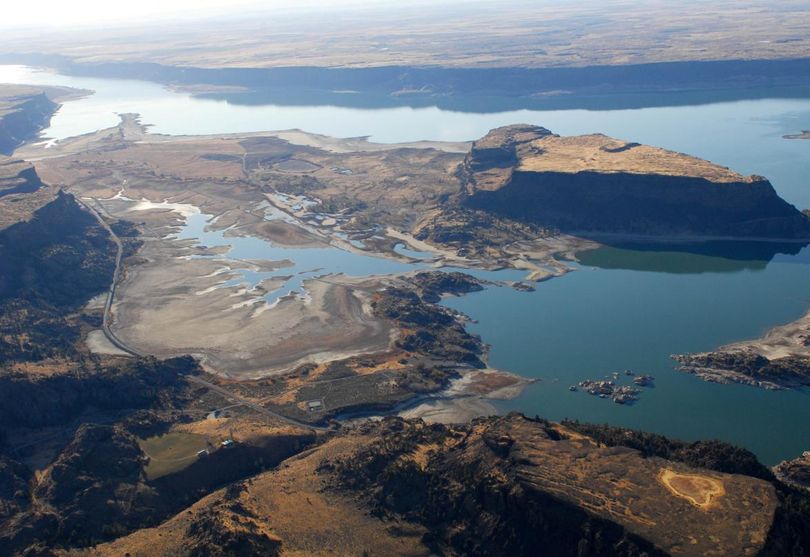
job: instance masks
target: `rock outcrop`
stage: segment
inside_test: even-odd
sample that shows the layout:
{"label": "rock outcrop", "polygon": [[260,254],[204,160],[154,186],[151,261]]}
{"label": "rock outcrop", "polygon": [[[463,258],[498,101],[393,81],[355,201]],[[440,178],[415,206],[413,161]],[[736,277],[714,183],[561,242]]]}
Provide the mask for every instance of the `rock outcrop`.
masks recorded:
{"label": "rock outcrop", "polygon": [[804,490],[810,492],[810,451],[805,451],[801,456],[795,459],[784,461],[778,464],[774,468],[774,473],[781,481],[795,488]]}
{"label": "rock outcrop", "polygon": [[[777,503],[775,491],[766,481],[740,475],[720,473],[653,456],[643,457],[637,450],[624,447],[606,447],[546,421],[530,420],[515,414],[502,418],[479,419],[468,426],[452,428],[391,419],[365,427],[373,437],[350,455],[324,462],[320,472],[333,476],[337,490],[354,493],[368,500],[374,513],[393,521],[396,517],[421,523],[430,530],[423,540],[435,554],[484,555],[534,555],[541,546],[549,555],[755,555],[763,546]],[[753,505],[765,512],[756,515],[740,510]]]}
{"label": "rock outcrop", "polygon": [[773,390],[790,389],[810,385],[810,358],[797,355],[788,355],[776,358],[769,358],[752,350],[720,350],[714,352],[674,355],[673,358],[678,362],[680,371],[693,374],[707,381],[724,384],[737,383]]}
{"label": "rock outcrop", "polygon": [[39,189],[43,184],[33,167],[29,164],[23,161],[0,156],[0,198],[8,195],[32,193]]}
{"label": "rock outcrop", "polygon": [[361,423],[324,438],[321,444],[286,460],[279,468],[231,485],[208,496],[153,529],[145,529],[94,548],[92,555],[190,556],[303,554],[370,555],[504,555],[627,556],[765,556],[804,555],[810,544],[808,497],[783,485],[747,451],[718,442],[683,443],[655,435],[614,428],[568,423],[558,424],[513,414],[504,417],[482,418],[465,425],[447,426],[397,418]]}
{"label": "rock outcrop", "polygon": [[778,196],[769,182],[760,176],[742,176],[730,170],[693,157],[657,148],[617,140],[600,134],[562,138],[541,127],[519,125],[496,129],[475,143],[458,171],[463,183],[462,204],[503,217],[575,233],[698,237],[702,236],[783,239],[810,239],[810,219]]}
{"label": "rock outcrop", "polygon": [[80,327],[70,315],[80,310],[89,299],[109,289],[115,266],[115,250],[108,234],[90,214],[82,209],[71,194],[60,194],[33,212],[30,220],[19,222],[0,231],[0,364],[16,361],[35,361],[72,354],[80,337]]}
{"label": "rock outcrop", "polygon": [[136,409],[150,407],[161,402],[161,397],[172,395],[176,389],[181,388],[183,375],[198,373],[199,368],[195,360],[188,356],[164,360],[157,360],[153,358],[123,359],[101,363],[97,362],[63,363],[61,368],[49,374],[0,369],[0,433],[6,428],[55,426],[66,422],[79,415],[89,407],[112,410]]}
{"label": "rock outcrop", "polygon": [[124,524],[141,514],[149,515],[149,508],[137,509],[144,501],[136,501],[142,497],[142,465],[145,458],[134,437],[118,426],[85,424],[79,428],[73,440],[65,448],[55,461],[38,479],[33,490],[33,497],[40,509],[51,509],[55,511],[58,525],[57,529],[60,539],[69,544],[86,545],[101,538],[126,531]]}
{"label": "rock outcrop", "polygon": [[22,143],[37,137],[38,133],[49,124],[51,117],[58,106],[43,90],[25,86],[3,85],[0,89],[0,153],[9,155]]}
{"label": "rock outcrop", "polygon": [[238,500],[240,493],[245,490],[243,485],[238,483],[230,485],[223,498],[202,511],[194,517],[186,531],[189,541],[189,557],[221,557],[241,555],[260,555],[268,557],[275,557],[281,554],[281,541],[253,510],[243,502]]}

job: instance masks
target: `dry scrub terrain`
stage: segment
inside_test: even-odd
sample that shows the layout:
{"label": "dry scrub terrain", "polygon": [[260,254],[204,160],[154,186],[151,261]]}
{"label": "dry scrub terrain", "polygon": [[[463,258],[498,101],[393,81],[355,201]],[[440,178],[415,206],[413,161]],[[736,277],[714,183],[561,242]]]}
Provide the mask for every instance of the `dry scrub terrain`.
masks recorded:
{"label": "dry scrub terrain", "polygon": [[180,28],[174,25],[75,32],[48,33],[32,39],[30,33],[8,32],[0,43],[0,51],[57,53],[90,63],[116,61],[153,62],[169,65],[206,67],[351,66],[541,67],[609,65],[672,61],[806,58],[810,45],[806,3],[801,0],[783,0],[776,4],[762,0],[664,3],[621,0],[578,2],[542,2],[519,0],[506,5],[490,2],[452,2],[441,5],[419,2],[408,5],[334,9],[249,12],[229,20]]}

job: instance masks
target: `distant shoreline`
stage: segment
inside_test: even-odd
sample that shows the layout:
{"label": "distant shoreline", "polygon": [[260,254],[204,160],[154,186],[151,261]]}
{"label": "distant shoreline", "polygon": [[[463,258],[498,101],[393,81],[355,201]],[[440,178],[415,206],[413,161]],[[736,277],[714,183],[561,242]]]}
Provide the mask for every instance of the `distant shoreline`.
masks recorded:
{"label": "distant shoreline", "polygon": [[267,68],[211,68],[172,66],[153,63],[127,62],[84,64],[62,55],[0,53],[0,64],[20,64],[50,68],[63,74],[86,77],[138,79],[160,83],[204,97],[241,105],[274,104],[294,106],[328,104],[337,106],[382,108],[403,106],[418,107],[434,106],[463,112],[488,113],[521,109],[620,109],[680,105],[692,105],[770,97],[810,98],[810,58],[770,60],[733,60],[654,63],[606,66],[532,68],[518,67],[492,67],[472,68],[394,65],[390,66],[350,67],[295,66]]}

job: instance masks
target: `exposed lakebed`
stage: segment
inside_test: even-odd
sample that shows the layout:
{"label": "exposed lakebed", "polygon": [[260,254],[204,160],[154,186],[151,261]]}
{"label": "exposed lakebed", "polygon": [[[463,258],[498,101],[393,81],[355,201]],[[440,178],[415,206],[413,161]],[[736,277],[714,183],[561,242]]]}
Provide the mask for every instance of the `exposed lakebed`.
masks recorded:
{"label": "exposed lakebed", "polygon": [[[720,344],[759,336],[770,327],[796,319],[810,307],[810,250],[786,246],[781,255],[726,245],[711,249],[689,246],[651,248],[611,247],[584,254],[575,272],[539,285],[534,293],[496,287],[444,302],[477,320],[469,327],[491,345],[490,365],[541,380],[516,399],[498,405],[553,419],[569,418],[636,427],[687,439],[714,437],[752,448],[764,462],[773,463],[810,449],[810,401],[807,391],[768,392],[748,387],[711,384],[675,371],[669,354],[713,349]],[[613,111],[557,110],[479,114],[406,107],[369,110],[326,106],[238,106],[170,91],[151,82],[69,77],[17,67],[0,67],[0,81],[69,85],[96,90],[97,94],[64,104],[44,135],[58,139],[116,124],[115,112],[138,112],[155,133],[212,134],[292,128],[342,137],[368,135],[375,141],[466,140],[481,136],[490,128],[516,121],[543,125],[563,134],[598,132],[693,154],[744,172],[766,175],[780,194],[801,208],[810,206],[810,190],[804,178],[810,174],[810,143],[783,139],[783,135],[810,127],[810,99],[772,99]],[[300,292],[303,279],[340,272],[353,276],[407,272],[420,266],[350,252],[336,248],[283,248],[255,238],[234,238],[206,230],[208,216],[191,215],[179,238],[199,238],[204,246],[232,245],[228,258],[294,261],[295,266],[252,275],[245,271],[240,279],[254,286],[267,277],[293,276],[265,299],[269,302],[294,290]],[[656,376],[655,387],[646,389],[637,404],[629,408],[567,389],[583,379],[598,379],[624,368]],[[511,281],[525,277],[522,271],[473,272],[482,278]],[[402,246],[397,252],[419,257]]]}

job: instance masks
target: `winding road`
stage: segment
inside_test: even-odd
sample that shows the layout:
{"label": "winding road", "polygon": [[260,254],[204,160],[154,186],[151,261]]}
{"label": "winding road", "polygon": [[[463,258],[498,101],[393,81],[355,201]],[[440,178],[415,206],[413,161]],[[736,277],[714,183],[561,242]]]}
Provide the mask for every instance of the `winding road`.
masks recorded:
{"label": "winding road", "polygon": [[[102,330],[105,336],[116,348],[133,356],[145,358],[146,354],[132,348],[119,339],[110,328],[111,310],[119,277],[123,255],[123,243],[97,210],[87,200],[74,196],[77,201],[90,213],[109,234],[116,247],[115,267],[111,284],[107,294],[103,313]],[[190,382],[203,386],[255,411],[272,418],[300,427],[320,431],[330,431],[329,427],[316,426],[279,414],[251,401],[233,393],[200,377],[190,375],[185,377]]]}
{"label": "winding road", "polygon": [[147,355],[130,347],[120,340],[111,330],[109,324],[111,316],[111,310],[116,288],[118,283],[123,255],[123,243],[108,224],[94,207],[84,200],[74,196],[80,204],[94,216],[99,223],[108,233],[111,240],[115,243],[116,247],[115,267],[112,279],[105,303],[103,314],[102,330],[107,339],[117,348],[131,355],[141,357]]}

